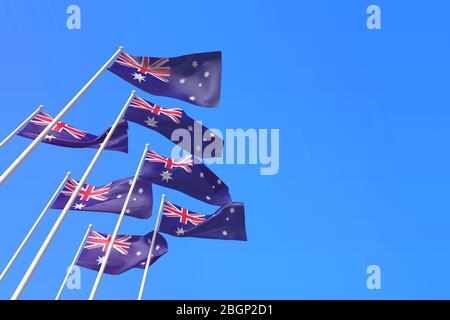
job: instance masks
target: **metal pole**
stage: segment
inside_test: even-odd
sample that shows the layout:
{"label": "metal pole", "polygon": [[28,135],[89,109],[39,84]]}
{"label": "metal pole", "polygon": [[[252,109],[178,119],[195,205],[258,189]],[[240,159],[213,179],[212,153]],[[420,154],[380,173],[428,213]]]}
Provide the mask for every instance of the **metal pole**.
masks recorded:
{"label": "metal pole", "polygon": [[133,90],[107,135],[104,141],[100,146],[95,155],[73,193],[54,225],[28,269],[10,300],[17,300],[20,296],[34,271],[48,247],[70,209],[89,175],[102,153],[124,115],[131,101],[137,93]]}
{"label": "metal pole", "polygon": [[156,221],[152,239],[148,255],[146,262],[145,268],[142,279],[140,289],[137,300],[142,300],[143,293],[144,291],[149,268],[153,254],[154,245],[156,240],[156,237],[158,232],[160,219],[162,214],[165,200],[165,194],[163,194],[162,197]]}
{"label": "metal pole", "polygon": [[119,47],[119,48],[114,54],[97,72],[85,85],[69,102],[60,112],[34,140],[16,159],[3,173],[0,177],[0,187],[17,168],[46,136],[48,133],[73,106],[85,92],[93,83],[107,68],[116,57],[123,51],[123,47]]}
{"label": "metal pole", "polygon": [[107,264],[111,253],[113,248],[113,245],[115,241],[121,224],[125,215],[130,200],[138,178],[146,158],[147,153],[149,148],[149,144],[146,144],[140,161],[128,193],[123,207],[118,219],[114,230],[109,243],[106,253],[104,257],[89,297],[89,300],[93,300],[97,291],[99,285]]}
{"label": "metal pole", "polygon": [[12,265],[34,232],[52,204],[59,194],[64,187],[71,174],[69,171],[66,175],[51,198],[35,222],[14,254],[2,272],[0,276],[0,282],[5,277]]}
{"label": "metal pole", "polygon": [[77,261],[85,244],[86,240],[87,239],[92,228],[92,224],[89,224],[89,225],[85,234],[76,253],[70,266],[68,269],[65,277],[55,298],[55,300],[59,300],[60,297],[63,291],[69,277],[73,269],[73,268]]}
{"label": "metal pole", "polygon": [[14,130],[0,143],[0,148],[2,147],[14,136],[26,125],[27,125],[30,120],[34,118],[34,116],[42,110],[44,106],[42,105],[41,105],[24,121]]}

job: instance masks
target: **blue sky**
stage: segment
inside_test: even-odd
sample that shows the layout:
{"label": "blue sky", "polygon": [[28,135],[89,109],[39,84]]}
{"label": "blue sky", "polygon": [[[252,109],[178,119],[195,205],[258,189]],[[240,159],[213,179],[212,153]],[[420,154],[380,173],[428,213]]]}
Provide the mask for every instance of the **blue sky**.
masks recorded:
{"label": "blue sky", "polygon": [[[448,298],[450,253],[448,183],[450,176],[448,142],[450,118],[448,88],[450,43],[447,15],[450,5],[445,1],[431,1],[412,4],[408,1],[203,1],[130,1],[120,6],[111,1],[19,1],[6,0],[0,11],[1,60],[0,93],[4,121],[0,128],[0,137],[5,136],[39,104],[45,104],[47,112],[56,114],[120,44],[130,53],[157,56],[173,56],[196,52],[219,50],[223,52],[222,102],[220,108],[208,109],[140,92],[143,97],[167,107],[182,106],[192,117],[213,128],[280,128],[280,172],[273,176],[261,176],[256,165],[218,165],[210,167],[229,185],[233,200],[245,202],[249,242],[167,238],[170,252],[151,268],[145,299],[339,299]],[[80,178],[95,150],[74,150],[42,145],[1,188],[0,267],[5,265],[67,170]],[[69,215],[23,294],[26,299],[53,298],[83,234],[89,222],[100,232],[112,232],[116,215],[88,213]],[[65,121],[89,132],[99,133],[111,125],[132,87],[112,74],[105,73],[66,116]],[[170,141],[141,127],[130,124],[130,154],[105,152],[89,179],[90,184],[100,184],[132,175],[144,144],[148,142],[156,149],[166,153],[172,146]],[[0,299],[10,297],[58,214],[54,209],[48,215],[11,271],[0,285]],[[98,299],[135,299],[143,271],[136,269],[120,276],[105,276],[98,292]],[[179,193],[154,185],[155,203],[164,191],[175,202],[198,212],[212,213],[216,209]],[[30,141],[18,136],[0,151],[0,169],[4,170]],[[82,290],[65,290],[64,299],[87,299],[96,275],[94,271],[82,270]],[[126,218],[120,233],[144,234],[153,228],[154,217],[149,221]],[[382,10],[382,31],[369,31],[366,27],[366,7],[374,2]],[[382,272],[382,290],[366,289],[366,267],[373,264],[380,265]],[[82,15],[81,30],[67,30],[65,9],[71,4],[80,5]]]}

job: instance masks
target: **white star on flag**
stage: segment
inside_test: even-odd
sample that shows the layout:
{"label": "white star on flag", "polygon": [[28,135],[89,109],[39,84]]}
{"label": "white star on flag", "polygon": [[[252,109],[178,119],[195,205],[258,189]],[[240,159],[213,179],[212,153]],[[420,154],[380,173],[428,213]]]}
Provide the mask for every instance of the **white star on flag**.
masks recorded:
{"label": "white star on flag", "polygon": [[100,265],[102,264],[104,260],[104,256],[102,257],[99,256],[97,260],[96,260],[99,266]]}
{"label": "white star on flag", "polygon": [[203,75],[204,75],[205,78],[208,78],[210,76],[210,72],[206,70]]}
{"label": "white star on flag", "polygon": [[192,63],[192,67],[195,68],[197,68],[199,64],[195,59]]}
{"label": "white star on flag", "polygon": [[185,78],[181,78],[179,81],[180,84],[182,84],[186,83],[186,79]]}
{"label": "white star on flag", "polygon": [[52,139],[57,138],[55,136],[51,135],[46,135],[45,138],[46,141],[47,139],[50,143],[52,140]]}
{"label": "white star on flag", "polygon": [[74,207],[74,209],[78,210],[82,210],[85,206],[83,203],[78,203],[80,204],[75,204]]}
{"label": "white star on flag", "polygon": [[225,230],[221,233],[225,236],[229,235],[227,234],[229,233]]}
{"label": "white star on flag", "polygon": [[157,127],[157,123],[160,121],[156,121],[154,117],[147,117],[147,120],[144,122],[148,125],[146,126],[153,127]]}
{"label": "white star on flag", "polygon": [[140,84],[141,82],[142,81],[146,81],[145,79],[146,77],[139,73],[133,73],[132,76],[134,77],[133,80],[137,80]]}
{"label": "white star on flag", "polygon": [[177,228],[177,230],[175,232],[178,236],[183,235],[184,235],[185,231],[182,227],[181,228]]}
{"label": "white star on flag", "polygon": [[166,170],[167,171],[163,171],[160,175],[162,176],[162,181],[166,181],[168,184],[169,180],[170,180],[174,179],[172,177],[172,173]]}

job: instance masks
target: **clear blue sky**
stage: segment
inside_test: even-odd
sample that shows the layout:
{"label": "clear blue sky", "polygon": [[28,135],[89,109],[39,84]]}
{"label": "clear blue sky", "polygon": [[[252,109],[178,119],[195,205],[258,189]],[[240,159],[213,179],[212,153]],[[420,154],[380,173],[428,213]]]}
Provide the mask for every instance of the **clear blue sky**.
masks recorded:
{"label": "clear blue sky", "polygon": [[[0,13],[0,34],[3,57],[0,61],[0,98],[4,120],[0,128],[0,137],[5,136],[39,104],[44,103],[49,113],[56,114],[120,44],[135,55],[171,56],[204,51],[223,50],[222,104],[218,109],[207,109],[142,93],[143,97],[167,107],[182,106],[193,117],[214,128],[279,128],[281,137],[280,172],[274,176],[259,176],[259,167],[248,165],[212,166],[213,170],[229,185],[232,197],[246,204],[248,242],[167,238],[171,252],[151,267],[145,299],[360,298],[449,298],[450,223],[448,195],[450,178],[448,141],[450,126],[448,83],[450,50],[447,1],[237,1],[130,1],[120,5],[114,1],[8,1],[2,1]],[[79,179],[95,150],[75,150],[41,145],[1,189],[0,268],[5,265],[66,171],[71,170]],[[101,232],[111,232],[117,216],[107,214],[73,213],[68,217],[24,293],[22,298],[35,299],[53,298],[88,223]],[[65,118],[68,123],[98,134],[111,124],[132,87],[112,74],[105,73]],[[139,126],[130,125],[130,154],[106,152],[88,180],[92,184],[100,184],[132,175],[145,142],[164,153],[172,148],[170,141]],[[9,298],[59,212],[52,210],[0,287],[0,298]],[[100,299],[135,299],[142,271],[133,270],[121,276],[105,276],[98,293]],[[178,193],[154,185],[155,203],[165,190],[172,200],[195,211],[211,213],[215,208]],[[0,151],[0,169],[4,170],[30,141],[18,137]],[[65,291],[64,298],[86,299],[97,273],[83,269],[81,290]],[[382,12],[382,31],[369,31],[366,27],[366,7],[373,3],[380,5]],[[82,30],[69,31],[66,27],[66,7],[70,4],[80,5],[82,14]],[[145,221],[127,218],[120,233],[144,234],[153,227],[154,218]],[[372,264],[380,265],[382,272],[382,290],[366,289],[366,267]]]}

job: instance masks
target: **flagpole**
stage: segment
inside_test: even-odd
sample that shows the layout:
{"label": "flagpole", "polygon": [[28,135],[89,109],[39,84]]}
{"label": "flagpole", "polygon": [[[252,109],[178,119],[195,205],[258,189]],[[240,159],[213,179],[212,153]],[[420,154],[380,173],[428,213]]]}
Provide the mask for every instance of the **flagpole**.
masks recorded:
{"label": "flagpole", "polygon": [[92,228],[92,224],[89,224],[89,225],[85,234],[76,253],[63,281],[59,290],[55,298],[55,300],[59,300],[60,297],[66,285],[67,281],[69,277],[72,272],[73,268],[76,263],[85,244],[89,234]]}
{"label": "flagpole", "polygon": [[0,143],[0,148],[2,147],[14,136],[26,125],[27,125],[30,120],[34,118],[34,116],[40,112],[43,108],[45,106],[41,105],[24,121],[13,131]]}
{"label": "flagpole", "polygon": [[16,159],[3,173],[0,177],[0,187],[17,168],[46,136],[49,132],[73,106],[85,92],[106,69],[123,50],[122,45],[114,54],[97,72],[85,85],[67,104],[60,112],[45,128],[34,140]]}
{"label": "flagpole", "polygon": [[165,194],[162,195],[162,196],[158,214],[157,217],[154,230],[153,232],[153,236],[151,242],[150,248],[146,262],[145,268],[142,279],[140,289],[137,300],[142,300],[142,298],[145,287],[149,267],[151,263],[151,259],[153,255],[153,251],[155,243],[159,228],[159,224],[164,205],[165,199]]}
{"label": "flagpole", "polygon": [[73,192],[67,203],[48,235],[35,257],[11,298],[11,300],[17,300],[20,296],[41,259],[54,237],[67,214],[71,208],[85,182],[109,141],[128,108],[129,104],[136,94],[136,90],[133,90],[122,109],[103,142],[100,146],[77,186]]}
{"label": "flagpole", "polygon": [[51,206],[64,187],[71,174],[69,171],[66,175],[51,198],[33,225],[12,257],[2,272],[0,276],[0,282],[5,277],[12,265],[28,241]]}
{"label": "flagpole", "polygon": [[145,161],[147,153],[149,149],[149,144],[146,144],[141,158],[131,185],[120,214],[118,219],[114,230],[110,240],[109,245],[107,245],[107,250],[103,259],[94,284],[89,297],[89,300],[94,300],[97,290],[106,267],[115,241],[120,227],[126,212],[129,203],[140,173]]}

